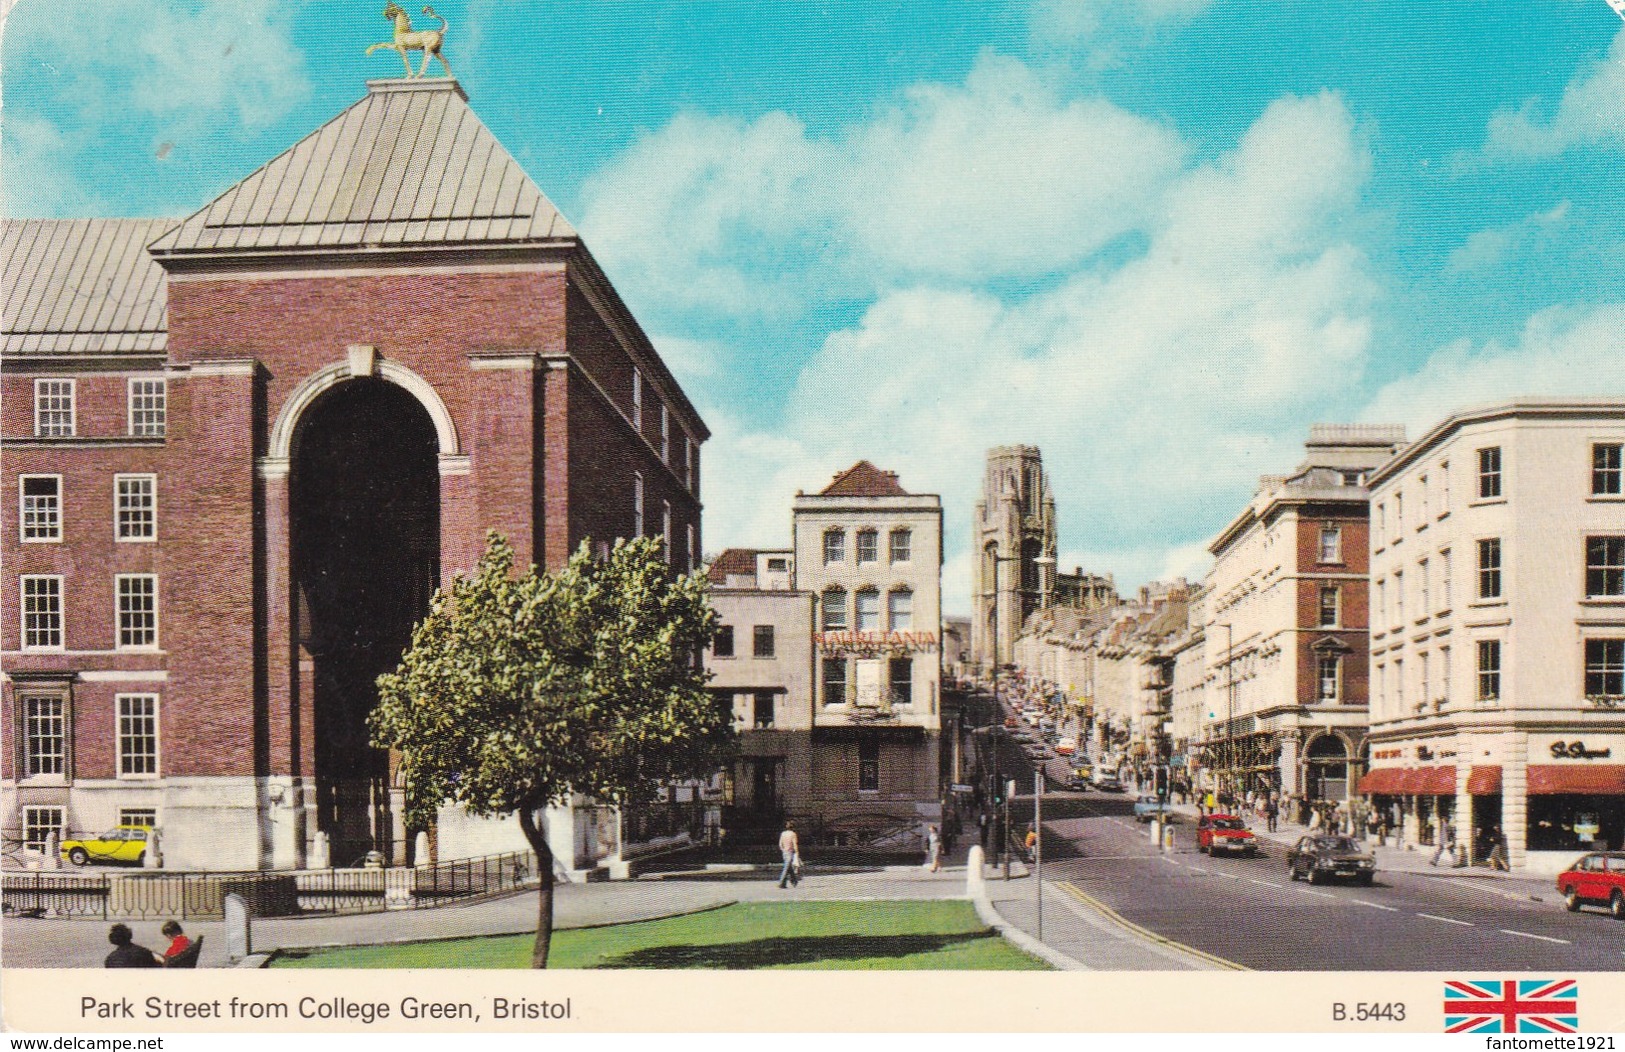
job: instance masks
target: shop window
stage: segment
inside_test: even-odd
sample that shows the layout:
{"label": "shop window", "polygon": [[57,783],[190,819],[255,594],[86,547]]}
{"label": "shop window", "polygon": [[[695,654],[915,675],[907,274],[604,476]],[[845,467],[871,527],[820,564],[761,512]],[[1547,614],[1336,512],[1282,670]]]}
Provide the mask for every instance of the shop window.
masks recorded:
{"label": "shop window", "polygon": [[725,658],[734,657],[735,653],[734,627],[730,625],[722,625],[717,628],[712,640],[712,653],[714,657]]}
{"label": "shop window", "polygon": [[1625,536],[1594,536],[1586,538],[1586,595],[1591,598],[1612,597],[1625,597]]}
{"label": "shop window", "polygon": [[1585,694],[1590,698],[1625,699],[1625,639],[1587,639],[1585,643]]}
{"label": "shop window", "polygon": [[753,655],[758,658],[771,658],[775,656],[775,630],[773,625],[756,625],[753,631]]}
{"label": "shop window", "polygon": [[19,505],[20,537],[23,542],[60,542],[62,538],[62,524],[61,477],[57,475],[21,475],[19,479],[20,501]]}
{"label": "shop window", "polygon": [[1527,845],[1530,850],[1559,851],[1586,851],[1620,843],[1625,829],[1625,797],[1575,794],[1531,794],[1527,803]]}
{"label": "shop window", "polygon": [[878,739],[872,736],[867,736],[859,740],[858,787],[859,791],[878,791],[880,787],[880,752]]}
{"label": "shop window", "polygon": [[1500,447],[1487,447],[1478,450],[1478,495],[1480,499],[1488,499],[1501,498],[1503,491],[1502,462],[1502,451]]}
{"label": "shop window", "polygon": [[1596,496],[1625,496],[1625,445],[1618,443],[1599,443],[1592,446],[1592,474],[1591,493]]}

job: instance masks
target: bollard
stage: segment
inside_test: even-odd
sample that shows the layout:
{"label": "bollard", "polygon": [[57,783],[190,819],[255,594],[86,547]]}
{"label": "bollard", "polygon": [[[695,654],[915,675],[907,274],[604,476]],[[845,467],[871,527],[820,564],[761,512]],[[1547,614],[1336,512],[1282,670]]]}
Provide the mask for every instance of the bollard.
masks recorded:
{"label": "bollard", "polygon": [[985,863],[985,854],[980,845],[973,845],[969,850],[967,857],[967,868],[966,887],[967,897],[974,900],[985,895],[985,876],[983,868]]}
{"label": "bollard", "polygon": [[234,962],[241,961],[252,954],[251,919],[245,900],[235,893],[229,893],[224,898],[224,917],[228,959]]}

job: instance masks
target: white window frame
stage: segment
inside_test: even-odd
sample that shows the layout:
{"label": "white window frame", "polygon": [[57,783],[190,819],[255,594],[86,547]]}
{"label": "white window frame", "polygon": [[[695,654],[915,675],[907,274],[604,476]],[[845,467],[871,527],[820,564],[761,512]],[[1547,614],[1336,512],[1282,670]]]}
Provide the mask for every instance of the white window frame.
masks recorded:
{"label": "white window frame", "polygon": [[693,572],[696,565],[696,533],[695,526],[691,523],[686,525],[686,567],[688,572]]}
{"label": "white window frame", "polygon": [[1442,603],[1441,610],[1448,610],[1452,608],[1453,602],[1453,558],[1452,549],[1441,549],[1439,553],[1440,564],[1441,597]]}
{"label": "white window frame", "polygon": [[665,561],[669,566],[672,562],[672,507],[670,501],[662,500],[662,554]]}
{"label": "white window frame", "polygon": [[[905,587],[891,589],[887,594],[886,607],[887,628],[890,632],[913,631],[913,591]],[[898,608],[900,601],[903,607],[900,612]],[[899,612],[903,616],[899,624]]]}
{"label": "white window frame", "polygon": [[660,407],[660,456],[663,463],[669,465],[671,448],[670,415],[668,406],[662,401]]}
{"label": "white window frame", "polygon": [[847,602],[848,592],[838,587],[825,589],[820,595],[819,622],[821,632],[842,632],[847,631],[851,623]]}
{"label": "white window frame", "polygon": [[[1317,628],[1337,628],[1341,626],[1342,605],[1341,600],[1341,588],[1336,585],[1322,585],[1319,589],[1317,600]],[[1327,617],[1328,604],[1327,599],[1330,595],[1330,618]]]}
{"label": "white window frame", "polygon": [[[1595,534],[1585,536],[1583,593],[1587,599],[1616,599],[1625,598],[1625,535]],[[1594,572],[1600,572],[1603,576],[1604,589],[1597,591],[1592,591],[1591,578]],[[1601,561],[1593,562],[1591,550],[1595,542],[1602,542],[1603,554]],[[1616,590],[1607,590],[1608,575],[1614,576],[1620,581]],[[1616,556],[1610,557],[1606,551],[1611,545],[1621,549]]]}
{"label": "white window frame", "polygon": [[[1590,492],[1593,497],[1625,497],[1625,443],[1617,442],[1594,442],[1591,447],[1592,451],[1591,480]],[[1601,462],[1607,450],[1612,450],[1614,464],[1604,467]]]}
{"label": "white window frame", "polygon": [[[157,540],[158,528],[158,511],[157,476],[153,473],[120,473],[114,475],[113,488],[113,525],[115,541],[121,543],[153,543]],[[142,483],[146,483],[147,509],[150,513],[150,530],[145,534],[124,534],[125,517],[127,513],[134,517],[141,509],[126,500],[125,484]]]}
{"label": "white window frame", "polygon": [[[69,739],[70,717],[67,696],[58,692],[19,691],[16,698],[20,720],[21,758],[20,776],[26,780],[49,782],[64,782],[69,768]],[[37,741],[54,741],[56,748],[52,753],[37,753],[34,746]],[[35,770],[37,758],[53,759],[56,770]],[[34,709],[35,704],[54,707],[54,714],[47,713],[36,716]],[[48,722],[55,724],[54,730],[43,734],[38,730]]]}
{"label": "white window frame", "polygon": [[[1478,600],[1488,602],[1497,602],[1505,599],[1505,571],[1506,567],[1505,548],[1500,537],[1478,538],[1475,547],[1475,553],[1477,557],[1475,569],[1475,595]],[[1486,565],[1486,554],[1493,550],[1495,560],[1493,568]],[[1494,593],[1486,592],[1486,586],[1492,579],[1493,573]],[[1493,544],[1493,549],[1487,546]]]}
{"label": "white window frame", "polygon": [[[136,574],[117,574],[114,579],[115,611],[115,645],[118,650],[150,651],[159,649],[159,619],[160,599],[158,575],[150,573]],[[126,608],[126,599],[150,598],[150,628],[141,632],[142,641],[126,642],[126,619],[139,619],[146,611]],[[127,585],[142,581],[150,583],[150,589],[145,596],[133,589],[127,590]]]}
{"label": "white window frame", "polygon": [[1419,618],[1425,618],[1431,614],[1431,604],[1430,560],[1426,557],[1418,559],[1416,572],[1418,583],[1418,602],[1417,607]]}
{"label": "white window frame", "polygon": [[[50,832],[55,831],[59,844],[66,832],[66,809],[59,805],[25,805],[22,809],[23,815],[24,850],[43,853],[50,840]],[[41,821],[38,816],[48,814],[55,815],[50,821]],[[35,836],[36,830],[44,830],[43,835]]]}
{"label": "white window frame", "polygon": [[[1619,692],[1591,692],[1589,682],[1593,675],[1619,677],[1625,674],[1625,655],[1619,660],[1610,660],[1606,651],[1611,648],[1625,651],[1625,639],[1614,637],[1586,637],[1582,642],[1583,683],[1586,683],[1587,697],[1601,697],[1615,699],[1625,697],[1625,689]],[[1602,658],[1595,664],[1591,661],[1589,652],[1593,644],[1597,644]]]}
{"label": "white window frame", "polygon": [[121,807],[118,812],[118,825],[122,827],[133,826],[149,829],[157,829],[159,825],[159,809],[155,807]]}
{"label": "white window frame", "polygon": [[[69,378],[36,378],[34,382],[34,437],[55,438],[71,438],[77,435],[77,415],[76,380]],[[63,412],[62,407],[50,404],[52,400],[66,397],[66,425],[65,430],[58,422],[47,426],[45,415]]]}
{"label": "white window frame", "polygon": [[[912,530],[907,527],[896,527],[889,531],[888,538],[888,558],[890,563],[907,563],[912,561]],[[903,543],[899,546],[899,538]],[[901,547],[901,555],[898,554]]]}
{"label": "white window frame", "polygon": [[[30,473],[18,476],[19,539],[21,543],[60,543],[63,538],[64,483],[62,474]],[[30,501],[39,501],[44,498],[27,496],[25,491],[28,480],[49,479],[55,482],[55,494],[51,499],[54,503],[52,524],[54,529],[49,535],[29,536]]]}
{"label": "white window frame", "polygon": [[[64,579],[62,575],[42,574],[27,574],[19,576],[19,645],[22,650],[37,651],[61,651],[65,649],[65,606]],[[55,642],[29,643],[30,596],[29,591],[30,585],[37,582],[54,582],[54,598],[55,602],[54,619]],[[33,616],[44,616],[44,612],[36,610]]]}
{"label": "white window frame", "polygon": [[[116,693],[114,701],[115,763],[117,778],[127,780],[147,780],[159,777],[162,770],[161,702],[157,693]],[[144,767],[150,766],[150,770],[129,771],[127,762],[147,755],[132,752],[127,746],[134,741],[151,736],[150,761],[139,764]],[[127,722],[138,720],[150,720],[150,736],[127,730]],[[150,712],[128,712],[125,705],[150,702]]]}
{"label": "white window frame", "polygon": [[[127,432],[130,437],[147,438],[164,438],[167,431],[167,383],[163,377],[129,377],[127,384]],[[142,406],[141,399],[153,399],[155,394],[155,401]]]}
{"label": "white window frame", "polygon": [[[855,559],[858,565],[878,563],[879,559],[879,531],[872,528],[863,528],[856,531],[854,541],[854,551]],[[869,542],[867,559],[865,557],[865,539]]]}
{"label": "white window frame", "polygon": [[[1342,672],[1343,660],[1341,655],[1325,654],[1317,656],[1316,667],[1316,703],[1337,703],[1341,701],[1343,680]],[[1330,678],[1332,692],[1328,693],[1326,688],[1328,680],[1325,673],[1329,662],[1332,674]]]}
{"label": "white window frame", "polygon": [[[1477,448],[1478,471],[1477,475],[1476,500],[1487,501],[1505,499],[1505,461],[1503,447],[1497,445]],[[1487,466],[1490,460],[1493,460],[1493,466]],[[1493,492],[1485,491],[1493,488]]]}
{"label": "white window frame", "polygon": [[1319,562],[1326,564],[1338,564],[1342,562],[1341,550],[1342,530],[1341,525],[1328,523],[1321,526],[1319,536]]}
{"label": "white window frame", "polygon": [[832,527],[824,530],[822,534],[822,551],[824,565],[844,564],[846,556],[846,529],[837,527]]}
{"label": "white window frame", "polygon": [[645,503],[644,480],[641,472],[633,472],[633,538],[642,538],[645,534]]}
{"label": "white window frame", "polygon": [[632,424],[641,437],[643,429],[643,382],[641,370],[634,365],[632,377]]}
{"label": "white window frame", "polygon": [[[1474,696],[1479,703],[1483,704],[1501,701],[1504,694],[1502,679],[1505,667],[1505,657],[1503,640],[1498,639],[1483,639],[1475,641],[1475,683]],[[1486,668],[1486,656],[1494,654],[1494,668]],[[1493,677],[1494,688],[1492,692],[1486,692],[1487,677]]]}
{"label": "white window frame", "polygon": [[[882,612],[879,590],[870,586],[856,590],[853,594],[853,632],[882,632]],[[873,606],[868,627],[864,623],[864,599],[872,600]]]}

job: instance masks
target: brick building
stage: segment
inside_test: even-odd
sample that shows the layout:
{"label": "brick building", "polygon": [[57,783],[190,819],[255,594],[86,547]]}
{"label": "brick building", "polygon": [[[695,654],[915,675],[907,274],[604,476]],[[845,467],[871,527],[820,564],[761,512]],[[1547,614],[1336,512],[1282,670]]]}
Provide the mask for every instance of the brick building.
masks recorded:
{"label": "brick building", "polygon": [[1306,444],[1306,458],[1290,476],[1264,476],[1253,500],[1208,546],[1216,561],[1207,579],[1201,633],[1205,649],[1206,699],[1197,747],[1207,786],[1280,791],[1283,795],[1342,803],[1353,795],[1366,762],[1368,627],[1368,474],[1391,457],[1404,440],[1401,428],[1383,425],[1315,425]]}
{"label": "brick building", "polygon": [[[365,97],[186,219],[8,221],[4,234],[5,312],[0,516],[5,516],[0,631],[5,667],[0,809],[8,834],[31,840],[128,821],[159,826],[166,865],[224,870],[305,866],[321,832],[340,865],[372,849],[403,861],[410,845],[387,755],[366,744],[374,676],[394,665],[434,587],[475,562],[488,529],[504,531],[521,559],[557,567],[579,543],[640,534],[662,535],[675,565],[692,567],[700,547],[699,454],[706,427],[577,235],[474,114],[455,80],[371,81]],[[440,857],[523,846],[518,835],[449,817],[437,832]],[[576,820],[556,823],[555,848],[571,869],[592,865],[607,838]]]}

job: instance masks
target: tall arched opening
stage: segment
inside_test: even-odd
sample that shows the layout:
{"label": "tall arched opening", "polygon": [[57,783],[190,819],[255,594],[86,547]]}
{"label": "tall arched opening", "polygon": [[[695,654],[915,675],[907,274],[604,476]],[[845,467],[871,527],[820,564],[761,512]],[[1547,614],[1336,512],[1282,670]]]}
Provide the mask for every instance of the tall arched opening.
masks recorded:
{"label": "tall arched opening", "polygon": [[1314,799],[1340,802],[1348,798],[1349,782],[1349,756],[1346,743],[1340,736],[1330,733],[1323,733],[1310,742],[1306,751],[1307,795],[1309,799]]}
{"label": "tall arched opening", "polygon": [[290,486],[290,536],[295,602],[293,630],[301,663],[309,662],[311,671],[299,678],[312,689],[317,828],[328,835],[334,865],[350,865],[372,850],[396,856],[388,753],[370,745],[366,719],[376,702],[376,677],[396,667],[417,622],[426,612],[439,576],[440,503],[437,432],[430,415],[409,391],[381,379],[357,378],[325,390],[303,413],[293,437]]}

